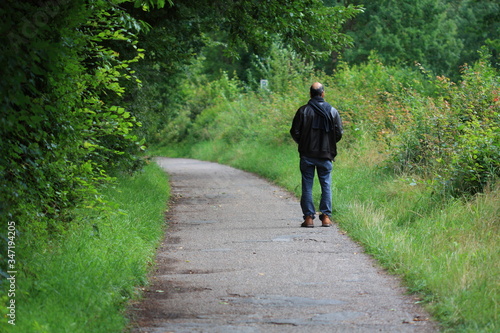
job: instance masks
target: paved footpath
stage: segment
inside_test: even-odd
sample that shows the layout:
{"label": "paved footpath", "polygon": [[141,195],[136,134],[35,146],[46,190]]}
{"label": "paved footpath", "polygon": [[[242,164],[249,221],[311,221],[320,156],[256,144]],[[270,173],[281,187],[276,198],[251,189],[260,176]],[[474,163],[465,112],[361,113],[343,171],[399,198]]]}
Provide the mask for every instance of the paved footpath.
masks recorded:
{"label": "paved footpath", "polygon": [[300,228],[302,216],[298,200],[282,189],[254,175],[226,166],[197,160],[158,158],[157,162],[169,173],[174,201],[168,216],[169,224],[165,239],[157,255],[157,266],[144,293],[144,299],[131,307],[132,332],[318,332],[437,332],[436,326],[410,296],[406,295],[397,278],[385,273],[363,250],[336,227],[322,228],[316,218],[316,228]]}

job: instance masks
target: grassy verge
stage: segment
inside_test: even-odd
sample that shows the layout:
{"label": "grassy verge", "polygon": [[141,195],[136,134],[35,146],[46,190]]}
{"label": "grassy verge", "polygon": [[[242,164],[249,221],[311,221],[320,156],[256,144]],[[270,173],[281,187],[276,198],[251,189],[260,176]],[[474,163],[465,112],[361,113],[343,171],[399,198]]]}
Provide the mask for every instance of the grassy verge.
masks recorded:
{"label": "grassy verge", "polygon": [[108,199],[117,203],[120,211],[110,216],[105,217],[89,212],[81,212],[80,221],[65,236],[53,241],[46,247],[27,253],[22,253],[23,270],[22,275],[18,276],[18,292],[16,293],[17,319],[15,327],[8,326],[14,332],[122,332],[128,323],[124,313],[128,299],[135,297],[136,286],[145,284],[147,272],[164,229],[164,214],[169,194],[168,182],[164,173],[156,164],[152,163],[145,168],[144,172],[135,176],[120,179],[116,189],[109,189],[106,194]]}
{"label": "grassy verge", "polygon": [[[500,275],[499,228],[500,192],[498,188],[469,201],[436,197],[423,183],[409,176],[397,178],[379,165],[384,158],[370,141],[363,139],[364,145],[341,150],[333,172],[333,197],[334,217],[341,226],[386,268],[402,277],[410,291],[422,295],[422,302],[442,325],[443,329],[455,332],[494,332],[500,329],[499,307],[500,293],[498,279]],[[181,153],[194,158],[216,161],[259,174],[299,195],[300,191],[299,161],[295,146],[286,144],[278,146],[263,142],[242,142],[230,145],[215,141],[195,144]],[[319,186],[315,186],[316,201],[319,201]],[[167,153],[158,149],[157,154]]]}

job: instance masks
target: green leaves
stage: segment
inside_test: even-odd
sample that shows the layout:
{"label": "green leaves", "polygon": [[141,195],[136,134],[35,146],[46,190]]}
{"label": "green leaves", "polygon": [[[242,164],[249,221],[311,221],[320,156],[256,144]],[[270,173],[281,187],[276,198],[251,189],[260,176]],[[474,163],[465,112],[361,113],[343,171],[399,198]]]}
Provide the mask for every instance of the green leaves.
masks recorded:
{"label": "green leaves", "polygon": [[[140,125],[134,116],[123,107],[123,97],[127,87],[139,81],[130,66],[144,56],[144,50],[137,48],[136,31],[145,26],[120,8],[107,1],[91,1],[88,6],[78,0],[63,6],[49,7],[43,3],[39,7],[19,2],[6,2],[1,9],[9,12],[9,19],[0,24],[1,31],[9,31],[9,35],[1,37],[0,56],[4,78],[0,84],[0,92],[5,98],[1,101],[0,126],[0,167],[1,220],[10,219],[17,221],[21,230],[34,237],[60,231],[65,222],[72,221],[72,209],[85,206],[99,207],[104,205],[99,193],[100,184],[113,181],[111,174],[120,170],[132,171],[142,164],[137,154],[143,149],[143,143],[133,132]],[[35,20],[50,14],[51,21]],[[27,30],[26,20],[34,18],[29,25],[34,31]],[[149,1],[157,7],[156,1]]]}
{"label": "green leaves", "polygon": [[[441,75],[457,74],[460,64],[460,57],[463,47],[463,32],[459,28],[458,16],[455,12],[456,5],[451,5],[449,1],[421,0],[416,1],[404,0],[381,0],[375,1],[361,2],[367,6],[364,14],[358,16],[349,26],[349,34],[353,37],[355,47],[346,50],[343,57],[346,61],[358,63],[366,61],[371,51],[376,50],[382,61],[389,65],[411,65],[417,62]],[[339,1],[341,2],[358,3],[362,1]]]}
{"label": "green leaves", "polygon": [[350,44],[351,38],[341,32],[344,23],[363,11],[361,6],[351,6],[328,7],[324,6],[323,1],[315,0],[304,0],[302,1],[278,1],[265,3],[246,1],[240,6],[232,6],[227,9],[225,22],[230,31],[230,40],[233,45],[251,45],[259,49],[270,47],[272,42],[277,38],[303,56],[309,59],[317,59],[329,54],[333,51],[337,51]]}
{"label": "green leaves", "polygon": [[[153,8],[162,8],[165,6],[166,2],[165,0],[134,0],[134,4],[136,8],[141,8],[146,11],[147,11]],[[169,5],[173,7],[173,3],[172,0],[167,0]]]}
{"label": "green leaves", "polygon": [[497,70],[490,65],[489,57],[483,53],[482,59],[472,66],[465,66],[461,81],[455,85],[448,78],[440,77],[433,81],[436,86],[435,98],[420,96],[414,92],[404,92],[396,96],[400,103],[410,110],[406,123],[400,124],[391,141],[394,145],[392,153],[396,165],[406,171],[417,172],[433,179],[433,184],[436,189],[452,195],[474,194],[482,191],[500,178],[500,131],[499,76]]}

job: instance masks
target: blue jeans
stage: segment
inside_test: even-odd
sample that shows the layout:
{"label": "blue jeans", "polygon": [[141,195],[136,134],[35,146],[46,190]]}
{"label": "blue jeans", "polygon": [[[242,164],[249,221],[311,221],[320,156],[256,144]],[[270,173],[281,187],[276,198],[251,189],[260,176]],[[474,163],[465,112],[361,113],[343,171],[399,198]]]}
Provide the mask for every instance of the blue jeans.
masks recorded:
{"label": "blue jeans", "polygon": [[332,160],[306,157],[301,157],[300,162],[300,168],[302,176],[302,184],[301,207],[304,215],[304,219],[308,216],[315,217],[316,210],[314,205],[312,192],[313,188],[315,170],[316,168],[321,188],[321,198],[319,207],[322,215],[326,215],[331,216],[332,209],[331,186],[331,173],[333,166]]}

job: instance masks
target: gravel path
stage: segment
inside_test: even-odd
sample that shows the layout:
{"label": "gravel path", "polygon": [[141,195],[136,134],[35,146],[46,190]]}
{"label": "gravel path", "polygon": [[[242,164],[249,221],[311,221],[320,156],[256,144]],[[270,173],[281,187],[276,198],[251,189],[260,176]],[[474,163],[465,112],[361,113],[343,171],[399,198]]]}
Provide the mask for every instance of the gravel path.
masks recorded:
{"label": "gravel path", "polygon": [[168,218],[170,226],[157,256],[157,266],[144,293],[144,300],[132,305],[133,332],[345,332],[437,332],[436,326],[410,296],[405,295],[398,279],[385,273],[361,248],[335,226],[331,228],[300,228],[302,216],[298,200],[282,189],[254,175],[224,165],[187,159],[158,158],[157,162],[170,174],[173,202]]}

